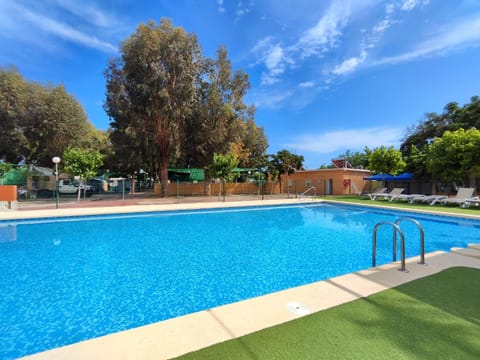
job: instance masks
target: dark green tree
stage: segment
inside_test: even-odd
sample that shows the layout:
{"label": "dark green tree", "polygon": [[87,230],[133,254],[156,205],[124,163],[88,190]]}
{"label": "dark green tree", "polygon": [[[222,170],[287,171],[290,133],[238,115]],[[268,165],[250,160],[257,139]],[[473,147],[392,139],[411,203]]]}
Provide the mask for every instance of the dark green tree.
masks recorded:
{"label": "dark green tree", "polygon": [[[81,190],[84,181],[97,175],[98,170],[102,165],[104,156],[97,151],[93,151],[86,149],[75,148],[69,147],[64,151],[62,160],[64,164],[63,168],[66,172],[79,177],[79,187]],[[79,190],[77,202],[80,200],[81,191]]]}
{"label": "dark green tree", "polygon": [[213,156],[213,160],[208,169],[209,173],[212,178],[217,178],[221,180],[222,186],[223,200],[225,201],[226,192],[225,189],[225,183],[233,179],[233,175],[232,170],[238,165],[238,161],[235,158],[235,154],[229,153],[225,155],[214,153]]}
{"label": "dark green tree", "polygon": [[473,128],[467,130],[461,129],[454,131],[446,131],[442,136],[435,139],[429,148],[429,156],[427,162],[427,167],[434,179],[438,179],[446,183],[451,183],[460,180],[469,182],[470,186],[475,187],[476,183],[476,178],[480,173],[480,130]]}
{"label": "dark green tree", "polygon": [[46,166],[51,166],[51,160],[53,156],[62,154],[68,146],[88,146],[93,145],[92,137],[93,127],[88,121],[83,109],[77,100],[67,92],[63,86],[46,86],[36,83],[25,81],[19,73],[12,69],[0,70],[0,157],[12,162],[17,162],[21,160]]}
{"label": "dark green tree", "polygon": [[420,150],[425,145],[431,144],[435,138],[441,137],[446,130],[453,131],[461,128],[468,129],[473,127],[480,128],[480,98],[477,96],[473,96],[470,102],[462,106],[455,102],[451,102],[446,104],[441,114],[437,114],[433,112],[425,114],[426,119],[422,121],[416,126],[408,129],[408,133],[400,147],[401,152],[405,156],[409,156],[413,146]]}
{"label": "dark green tree", "polygon": [[363,152],[352,152],[351,150],[347,149],[344,154],[339,155],[339,158],[345,158],[351,166],[353,168],[360,169],[367,168],[368,166],[368,156],[370,152],[370,150],[366,146]]}
{"label": "dark green tree", "polygon": [[382,179],[385,174],[395,175],[404,169],[406,164],[403,159],[400,151],[395,149],[393,146],[389,147],[381,146],[372,150],[368,157],[368,168],[373,172],[377,174],[382,174]]}
{"label": "dark green tree", "polygon": [[303,167],[304,157],[300,155],[296,155],[285,149],[276,152],[278,154],[270,155],[270,159],[268,167],[268,171],[271,175],[273,180],[279,181],[280,185],[280,191],[282,191],[281,184],[282,186],[281,177],[284,174],[290,174],[297,170],[301,170]]}

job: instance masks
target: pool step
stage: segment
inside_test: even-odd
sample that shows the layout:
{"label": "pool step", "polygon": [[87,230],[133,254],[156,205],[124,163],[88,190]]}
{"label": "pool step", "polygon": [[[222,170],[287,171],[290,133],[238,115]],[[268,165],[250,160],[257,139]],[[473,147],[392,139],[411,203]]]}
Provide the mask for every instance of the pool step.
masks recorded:
{"label": "pool step", "polygon": [[480,251],[480,244],[468,244],[468,249],[472,249]]}
{"label": "pool step", "polygon": [[480,249],[472,248],[466,248],[456,247],[452,247],[451,250],[451,252],[457,254],[470,257],[476,258],[480,259]]}

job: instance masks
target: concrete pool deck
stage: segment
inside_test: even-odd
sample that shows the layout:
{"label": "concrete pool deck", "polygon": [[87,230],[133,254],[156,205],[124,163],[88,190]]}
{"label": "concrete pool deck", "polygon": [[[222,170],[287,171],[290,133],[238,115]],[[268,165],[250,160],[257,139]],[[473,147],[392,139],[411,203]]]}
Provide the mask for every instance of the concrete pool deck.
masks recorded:
{"label": "concrete pool deck", "polygon": [[[128,359],[169,359],[207,346],[292,320],[309,313],[318,311],[373,294],[454,266],[462,266],[480,268],[480,246],[473,246],[467,249],[455,249],[451,252],[435,252],[426,254],[426,265],[418,265],[418,257],[407,259],[406,264],[407,272],[399,272],[399,263],[389,264],[281,291],[148,325],[27,356],[25,359],[101,359],[105,358]],[[298,204],[299,200],[291,199],[256,201],[192,203],[152,205],[130,205],[118,207],[98,207],[63,209],[46,209],[27,211],[15,211],[0,213],[0,220],[66,216],[74,216],[169,210],[187,210],[226,207],[291,204]]]}

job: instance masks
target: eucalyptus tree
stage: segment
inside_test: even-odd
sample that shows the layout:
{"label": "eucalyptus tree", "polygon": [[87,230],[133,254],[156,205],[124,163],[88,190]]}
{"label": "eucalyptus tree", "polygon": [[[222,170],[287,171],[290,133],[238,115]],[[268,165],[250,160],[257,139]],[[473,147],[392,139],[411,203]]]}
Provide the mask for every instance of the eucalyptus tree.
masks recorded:
{"label": "eucalyptus tree", "polygon": [[[170,20],[162,19],[158,25],[151,21],[146,24],[140,24],[134,33],[122,42],[120,49],[121,57],[111,61],[106,73],[107,85],[107,96],[106,107],[107,113],[125,129],[129,129],[134,135],[138,143],[153,142],[159,177],[161,182],[161,196],[167,196],[168,164],[172,154],[178,151],[183,143],[184,120],[190,113],[193,105],[195,80],[199,73],[200,49],[195,35],[186,33],[182,28],[174,27]],[[116,119],[120,113],[122,119]]]}
{"label": "eucalyptus tree", "polygon": [[241,143],[243,146],[243,151],[244,155],[240,161],[240,166],[248,168],[265,168],[268,164],[268,156],[265,154],[268,147],[268,141],[263,128],[256,125],[252,115],[244,124],[244,130],[241,136]]}
{"label": "eucalyptus tree", "polygon": [[[226,47],[220,46],[217,50],[217,59],[205,58],[201,65],[201,75],[197,78],[196,89],[196,100],[194,110],[186,122],[186,138],[183,156],[186,166],[199,167],[207,170],[211,163],[215,153],[233,153],[241,166],[254,166],[265,153],[268,144],[262,128],[257,127],[254,121],[255,108],[246,104],[244,98],[250,86],[247,74],[241,70],[233,71]],[[205,193],[208,193],[209,181],[209,171],[206,170]]]}

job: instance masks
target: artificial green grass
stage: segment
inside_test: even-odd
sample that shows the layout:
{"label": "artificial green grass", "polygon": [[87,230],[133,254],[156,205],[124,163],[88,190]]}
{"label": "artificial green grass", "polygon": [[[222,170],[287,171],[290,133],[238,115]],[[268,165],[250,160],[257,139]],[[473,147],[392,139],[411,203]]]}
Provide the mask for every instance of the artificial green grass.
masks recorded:
{"label": "artificial green grass", "polygon": [[408,283],[380,293],[307,316],[233,340],[222,343],[179,357],[181,359],[344,359],[480,359],[480,269],[458,267],[446,270],[434,275]]}
{"label": "artificial green grass", "polygon": [[392,207],[415,211],[418,210],[425,210],[438,212],[448,214],[459,215],[480,216],[480,207],[474,206],[467,208],[463,208],[459,206],[448,206],[437,204],[432,206],[424,203],[419,203],[411,204],[407,202],[400,201],[372,200],[351,195],[353,196],[328,196],[322,199],[362,205],[372,205],[388,207]]}

